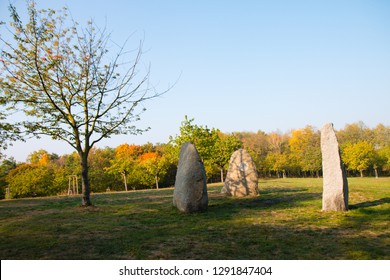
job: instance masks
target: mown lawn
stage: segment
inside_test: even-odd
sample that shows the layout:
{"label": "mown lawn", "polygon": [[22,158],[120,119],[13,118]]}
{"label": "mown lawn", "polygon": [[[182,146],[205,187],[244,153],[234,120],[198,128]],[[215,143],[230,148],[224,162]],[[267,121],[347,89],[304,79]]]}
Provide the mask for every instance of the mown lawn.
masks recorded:
{"label": "mown lawn", "polygon": [[59,197],[0,201],[0,259],[7,259],[390,259],[390,178],[349,178],[350,196],[350,211],[342,213],[338,212],[321,212],[322,179],[286,179],[274,180],[259,180],[261,195],[255,198],[233,198],[220,195],[221,184],[209,185],[209,208],[207,212],[194,214],[181,214],[172,205],[173,189],[152,190],[123,193],[93,194],[92,199],[95,207],[85,208],[79,206],[81,199],[77,197]]}

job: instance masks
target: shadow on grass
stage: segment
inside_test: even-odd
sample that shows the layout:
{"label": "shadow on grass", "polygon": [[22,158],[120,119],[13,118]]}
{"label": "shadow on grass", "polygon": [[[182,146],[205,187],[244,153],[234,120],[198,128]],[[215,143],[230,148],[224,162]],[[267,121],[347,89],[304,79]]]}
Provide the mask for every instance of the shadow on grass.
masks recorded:
{"label": "shadow on grass", "polygon": [[[265,208],[279,209],[283,209],[287,207],[294,207],[298,206],[303,202],[313,200],[321,199],[321,193],[301,192],[296,193],[297,190],[287,190],[285,193],[281,190],[277,190],[275,191],[269,191],[268,193],[264,193],[258,197],[250,198],[234,198],[230,197],[223,199],[221,199],[217,206],[223,209],[237,208],[238,210],[248,208],[255,210]],[[298,191],[303,191],[300,188]],[[210,208],[213,209],[213,204]]]}
{"label": "shadow on grass", "polygon": [[386,198],[384,198],[372,201],[368,201],[360,203],[349,205],[349,209],[352,210],[361,208],[365,208],[369,207],[378,206],[384,204],[389,204],[390,202],[390,198],[388,197]]}
{"label": "shadow on grass", "polygon": [[261,193],[260,195],[264,194],[277,193],[291,193],[300,192],[304,192],[308,191],[308,188],[296,187],[298,188],[290,187],[276,187],[278,188],[272,187],[265,187],[259,192]]}

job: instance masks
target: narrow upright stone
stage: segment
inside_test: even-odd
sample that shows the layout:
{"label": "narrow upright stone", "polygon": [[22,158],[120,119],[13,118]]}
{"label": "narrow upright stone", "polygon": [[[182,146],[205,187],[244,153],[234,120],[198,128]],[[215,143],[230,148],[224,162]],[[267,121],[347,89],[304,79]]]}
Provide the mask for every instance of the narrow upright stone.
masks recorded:
{"label": "narrow upright stone", "polygon": [[208,200],[206,176],[203,163],[195,147],[192,143],[187,142],[181,147],[179,160],[175,183],[173,198],[173,205],[178,208],[182,212],[189,213],[207,210],[208,204]]}
{"label": "narrow upright stone", "polygon": [[230,161],[225,183],[222,189],[221,193],[232,196],[255,196],[259,194],[258,183],[258,176],[255,164],[252,158],[248,152],[243,149],[239,149],[232,154]]}
{"label": "narrow upright stone", "polygon": [[323,126],[321,130],[321,147],[322,157],[323,179],[323,187],[322,210],[327,211],[348,211],[348,182],[343,164],[341,160],[339,146],[335,132],[333,128],[333,124],[330,123]]}

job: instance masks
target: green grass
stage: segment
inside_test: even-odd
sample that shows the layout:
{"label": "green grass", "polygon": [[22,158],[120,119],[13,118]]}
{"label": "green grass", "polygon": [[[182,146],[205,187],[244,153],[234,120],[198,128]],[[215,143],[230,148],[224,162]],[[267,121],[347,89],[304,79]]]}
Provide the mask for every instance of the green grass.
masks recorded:
{"label": "green grass", "polygon": [[95,207],[84,208],[79,206],[81,199],[77,197],[59,197],[0,201],[0,259],[7,259],[390,259],[390,178],[349,178],[350,198],[350,212],[321,212],[322,179],[292,179],[288,178],[276,180],[259,180],[261,195],[255,198],[233,198],[220,195],[221,184],[209,185],[209,208],[207,212],[192,214],[181,214],[172,205],[173,189],[154,190],[120,193],[95,194],[91,197]]}

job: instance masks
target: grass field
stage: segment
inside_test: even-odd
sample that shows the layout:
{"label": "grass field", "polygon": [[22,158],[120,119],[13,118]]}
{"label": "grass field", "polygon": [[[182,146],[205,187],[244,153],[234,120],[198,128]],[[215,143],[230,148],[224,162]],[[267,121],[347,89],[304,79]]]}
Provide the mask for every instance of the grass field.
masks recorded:
{"label": "grass field", "polygon": [[221,184],[209,185],[209,208],[207,212],[192,214],[181,214],[172,205],[173,189],[152,190],[122,193],[93,194],[92,201],[96,206],[87,208],[80,207],[81,197],[57,197],[0,201],[0,259],[7,259],[316,259],[390,259],[390,178],[349,178],[350,203],[350,212],[321,212],[322,179],[287,179],[274,180],[259,180],[261,195],[255,198],[233,198],[220,195]]}

